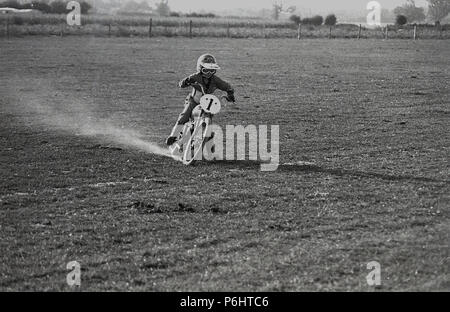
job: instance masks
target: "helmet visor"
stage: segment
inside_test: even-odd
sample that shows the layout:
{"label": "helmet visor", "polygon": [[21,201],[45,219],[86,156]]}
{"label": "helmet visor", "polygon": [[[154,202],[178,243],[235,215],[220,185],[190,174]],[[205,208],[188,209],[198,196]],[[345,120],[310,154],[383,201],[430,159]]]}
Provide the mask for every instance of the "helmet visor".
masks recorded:
{"label": "helmet visor", "polygon": [[219,70],[220,68],[220,66],[218,64],[214,63],[210,63],[202,62],[200,65],[205,68]]}

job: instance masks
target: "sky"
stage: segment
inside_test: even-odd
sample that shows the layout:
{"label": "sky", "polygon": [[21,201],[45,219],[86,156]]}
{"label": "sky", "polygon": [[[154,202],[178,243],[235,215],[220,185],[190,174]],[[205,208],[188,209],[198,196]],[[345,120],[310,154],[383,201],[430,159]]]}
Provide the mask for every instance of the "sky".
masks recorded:
{"label": "sky", "polygon": [[[231,10],[240,8],[247,9],[254,9],[271,8],[272,4],[277,0],[169,0],[169,5],[173,11],[182,11],[186,12],[203,10],[208,11]],[[283,2],[285,6],[295,5],[298,9],[309,10],[313,13],[317,12],[348,11],[358,11],[365,10],[367,4],[370,0],[284,0]],[[382,7],[383,8],[392,9],[405,3],[406,3],[406,0],[378,0]],[[416,0],[416,4],[419,6],[426,6],[427,2],[426,0]]]}

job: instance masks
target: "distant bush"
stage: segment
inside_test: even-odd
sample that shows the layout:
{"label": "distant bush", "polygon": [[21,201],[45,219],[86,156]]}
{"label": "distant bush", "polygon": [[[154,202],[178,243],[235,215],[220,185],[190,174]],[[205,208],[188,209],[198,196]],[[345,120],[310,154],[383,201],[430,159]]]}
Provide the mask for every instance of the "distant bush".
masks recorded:
{"label": "distant bush", "polygon": [[69,10],[66,9],[66,7],[67,3],[59,1],[54,1],[50,3],[51,11],[51,13],[58,14],[64,14],[68,12]]}
{"label": "distant bush", "polygon": [[205,14],[199,13],[197,13],[193,12],[195,13],[186,14],[186,17],[199,18],[215,18],[216,16],[215,14],[211,13],[203,13]]}
{"label": "distant bush", "polygon": [[350,24],[346,23],[348,24],[340,24],[338,25],[339,29],[345,30],[348,31],[354,31],[359,30],[359,26],[355,24]]}
{"label": "distant bush", "polygon": [[297,15],[291,15],[289,19],[291,21],[298,25],[299,24],[301,23],[301,17]]}
{"label": "distant bush", "polygon": [[393,10],[393,12],[396,16],[401,15],[405,16],[410,23],[413,22],[420,22],[425,20],[426,19],[425,10],[423,7],[417,7],[414,0],[409,0],[404,5],[397,7]]}
{"label": "distant bush", "polygon": [[6,7],[18,9],[22,9],[24,7],[18,1],[14,0],[7,0],[9,1],[4,1],[0,3],[0,7]]}
{"label": "distant bush", "polygon": [[324,21],[322,16],[317,15],[315,16],[310,18],[306,18],[302,19],[302,24],[307,25],[311,25],[318,26],[322,25]]}
{"label": "distant bush", "polygon": [[51,6],[46,3],[37,1],[32,1],[32,3],[31,4],[33,9],[40,11],[43,13],[52,13],[51,10],[52,10]]}
{"label": "distant bush", "polygon": [[337,21],[337,17],[333,14],[329,15],[325,18],[325,25],[329,26],[333,26],[336,25]]}
{"label": "distant bush", "polygon": [[87,2],[84,1],[80,3],[81,14],[88,14],[89,10],[93,7]]}
{"label": "distant bush", "polygon": [[30,3],[26,3],[22,5],[22,8],[25,9],[33,9],[32,4]]}
{"label": "distant bush", "polygon": [[402,26],[406,24],[407,23],[407,19],[406,16],[402,15],[397,15],[396,20],[396,24],[400,26]]}
{"label": "distant bush", "polygon": [[170,12],[170,15],[168,16],[173,17],[181,17],[181,14],[177,12]]}

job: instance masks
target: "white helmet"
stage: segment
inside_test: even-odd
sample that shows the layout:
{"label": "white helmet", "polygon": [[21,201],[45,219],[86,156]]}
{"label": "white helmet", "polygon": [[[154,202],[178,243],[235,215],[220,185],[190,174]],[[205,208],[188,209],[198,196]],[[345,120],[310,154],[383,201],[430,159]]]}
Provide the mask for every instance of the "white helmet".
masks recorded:
{"label": "white helmet", "polygon": [[209,54],[204,54],[199,57],[197,63],[197,71],[201,73],[203,68],[211,70],[219,70],[220,68],[221,67],[217,64],[216,59],[213,55]]}

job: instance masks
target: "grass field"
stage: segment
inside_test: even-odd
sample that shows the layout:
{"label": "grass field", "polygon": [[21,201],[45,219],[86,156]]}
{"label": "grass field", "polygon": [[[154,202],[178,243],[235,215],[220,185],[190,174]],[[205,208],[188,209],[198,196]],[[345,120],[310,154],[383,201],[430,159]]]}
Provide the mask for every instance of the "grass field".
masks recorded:
{"label": "grass field", "polygon": [[[66,263],[77,259],[81,265],[81,290],[174,291],[374,291],[449,290],[449,207],[450,43],[446,41],[273,40],[94,38],[61,38],[29,37],[0,40],[0,131],[1,135],[0,226],[0,290],[71,290],[66,283]],[[196,58],[206,50],[215,54],[224,68],[220,75],[234,84],[239,105],[227,108],[215,120],[220,125],[280,125],[280,167],[276,172],[262,173],[258,162],[210,162],[188,167],[163,156],[130,147],[130,137],[162,145],[182,106],[186,91],[176,89],[176,81],[193,72]],[[366,285],[367,263],[373,261],[381,263],[382,285],[376,288]]]}
{"label": "grass field", "polygon": [[[143,15],[135,16],[82,15],[81,20],[81,26],[67,26],[67,15],[47,14],[10,15],[0,14],[0,36],[21,37],[25,36],[46,35],[78,36],[115,37],[148,37],[150,31],[149,27],[150,19],[152,20],[151,37],[199,37],[222,38],[298,38],[298,25],[288,20],[275,21],[270,19],[254,18],[228,18],[224,17],[210,18],[167,17],[147,16]],[[417,25],[417,39],[450,39],[450,25],[444,24],[439,28],[429,25]],[[330,27],[325,25],[318,26],[308,25],[301,25],[300,38],[330,38]],[[331,38],[358,38],[359,34],[359,26],[351,24],[339,24],[331,28]],[[407,25],[400,27],[389,25],[388,30],[388,39],[413,39],[414,25]],[[384,39],[384,27],[372,29],[363,27],[360,35],[361,39]],[[192,34],[189,28],[192,21]]]}

